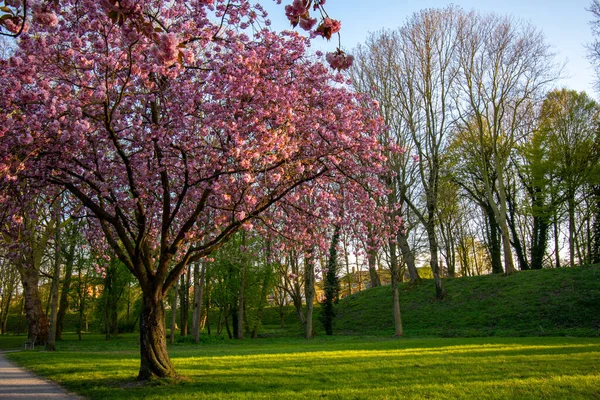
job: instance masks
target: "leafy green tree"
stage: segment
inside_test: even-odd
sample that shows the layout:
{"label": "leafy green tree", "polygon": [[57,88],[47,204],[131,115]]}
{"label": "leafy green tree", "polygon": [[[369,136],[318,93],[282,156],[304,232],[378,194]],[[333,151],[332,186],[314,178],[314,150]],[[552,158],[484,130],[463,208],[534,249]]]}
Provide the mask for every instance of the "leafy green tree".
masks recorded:
{"label": "leafy green tree", "polygon": [[584,187],[592,185],[597,171],[598,159],[595,151],[596,137],[600,115],[600,106],[584,92],[577,92],[572,90],[563,89],[550,92],[547,96],[542,107],[540,119],[540,129],[547,138],[547,143],[549,153],[556,170],[555,184],[566,204],[568,220],[569,264],[575,266],[576,240],[576,209],[583,199],[582,194]]}

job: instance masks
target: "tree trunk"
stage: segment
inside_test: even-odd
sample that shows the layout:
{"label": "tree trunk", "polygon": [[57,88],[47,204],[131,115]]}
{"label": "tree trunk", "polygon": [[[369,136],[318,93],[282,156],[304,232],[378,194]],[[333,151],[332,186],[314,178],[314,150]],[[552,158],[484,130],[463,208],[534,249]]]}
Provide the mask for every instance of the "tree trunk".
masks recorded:
{"label": "tree trunk", "polygon": [[407,235],[399,231],[397,237],[397,241],[409,274],[410,282],[413,285],[417,284],[421,282],[421,278],[418,273],[415,262],[415,257],[413,252],[407,239]]}
{"label": "tree trunk", "polygon": [[38,284],[39,278],[37,270],[31,266],[25,266],[20,268],[23,288],[24,302],[25,313],[28,325],[28,341],[33,343],[40,344],[47,338],[48,332],[48,321],[43,311],[38,289]]}
{"label": "tree trunk", "polygon": [[524,246],[523,248],[522,242],[517,229],[516,211],[516,201],[515,197],[511,191],[507,191],[507,199],[508,211],[507,220],[512,237],[512,244],[514,248],[516,254],[519,267],[519,270],[529,270],[530,266],[526,256]]}
{"label": "tree trunk", "polygon": [[57,316],[56,331],[56,340],[62,340],[62,334],[64,323],[64,318],[69,306],[69,293],[71,288],[72,272],[73,272],[74,260],[75,243],[71,243],[70,247],[65,259],[65,267],[64,276],[59,304],[59,308]]}
{"label": "tree trunk", "polygon": [[188,333],[189,292],[190,282],[189,272],[183,273],[180,278],[180,286],[179,290],[180,298],[180,303],[179,307],[180,311],[180,333],[182,337],[186,337]]}
{"label": "tree trunk", "polygon": [[305,263],[305,287],[306,309],[305,338],[309,339],[313,337],[313,326],[312,321],[314,302],[315,290],[314,286],[315,282],[315,278],[314,276],[315,272],[314,267],[313,251],[312,249],[307,252]]}
{"label": "tree trunk", "polygon": [[138,380],[148,380],[154,378],[160,378],[175,377],[176,373],[173,365],[168,355],[167,350],[165,323],[165,316],[162,298],[158,293],[150,294],[144,292],[140,323],[140,341],[141,363],[138,376]]}
{"label": "tree trunk", "polygon": [[6,332],[8,316],[11,301],[14,290],[14,286],[9,286],[7,292],[9,293],[2,293],[2,308],[0,311],[0,334],[5,334]]}
{"label": "tree trunk", "polygon": [[57,211],[56,219],[57,223],[57,227],[55,231],[54,265],[54,269],[52,279],[50,302],[51,302],[51,309],[48,335],[46,341],[46,351],[56,351],[56,329],[58,309],[60,272],[60,255],[61,251],[60,240],[60,215]]}
{"label": "tree trunk", "polygon": [[543,265],[543,261],[546,251],[548,236],[548,223],[545,217],[541,216],[533,216],[533,225],[531,249],[531,269],[542,269]]}
{"label": "tree trunk", "polygon": [[204,284],[206,273],[206,263],[202,262],[201,272],[200,269],[199,264],[196,264],[194,270],[194,299],[193,322],[193,334],[195,343],[199,343],[200,339],[200,328],[202,312],[202,304],[203,296]]}
{"label": "tree trunk", "polygon": [[443,283],[439,266],[438,255],[438,248],[437,241],[435,233],[435,228],[434,217],[435,216],[431,215],[427,222],[427,234],[429,243],[430,257],[430,262],[433,275],[434,279],[435,291],[435,297],[438,299],[442,299],[445,294]]}
{"label": "tree trunk", "polygon": [[376,287],[381,286],[381,282],[377,272],[377,255],[375,251],[373,250],[368,250],[368,262],[369,274],[371,283],[371,287]]}
{"label": "tree trunk", "polygon": [[302,306],[301,286],[298,278],[299,276],[299,271],[298,260],[296,256],[295,252],[290,252],[289,259],[290,267],[293,273],[296,277],[291,285],[292,287],[292,291],[291,295],[293,303],[295,309],[301,324],[305,325],[306,321]]}
{"label": "tree trunk", "polygon": [[79,341],[82,341],[82,335],[84,319],[85,307],[85,300],[87,292],[87,288],[83,281],[81,264],[78,264],[78,274],[79,286],[78,297],[79,301],[78,308],[79,308],[78,315],[78,327],[77,332]]}
{"label": "tree trunk", "polygon": [[553,225],[554,234],[555,260],[555,268],[560,268],[561,266],[560,255],[559,232],[558,219],[557,213],[555,210]]}
{"label": "tree trunk", "polygon": [[348,287],[347,288],[347,296],[351,296],[352,294],[352,287],[353,281],[350,266],[348,250],[347,245],[346,237],[344,237],[343,244],[344,253],[344,257],[346,273],[346,279]]}
{"label": "tree trunk", "polygon": [[324,283],[325,301],[322,305],[321,318],[327,335],[333,335],[333,322],[335,314],[334,305],[338,300],[339,296],[339,282],[337,276],[338,263],[337,256],[337,247],[340,235],[340,230],[339,226],[335,226],[335,228],[329,250],[329,259],[327,265],[327,270]]}
{"label": "tree trunk", "polygon": [[568,205],[569,231],[569,262],[571,267],[575,267],[575,232],[576,228],[575,223],[575,194],[573,190],[569,190],[567,201]]}
{"label": "tree trunk", "polygon": [[393,294],[393,308],[395,333],[394,336],[398,337],[403,336],[403,330],[401,316],[399,296],[399,282],[400,274],[398,262],[398,258],[396,252],[396,244],[394,240],[390,240],[389,244],[390,250],[390,264],[391,282]]}
{"label": "tree trunk", "polygon": [[489,249],[492,266],[492,274],[502,274],[504,271],[502,266],[499,229],[492,206],[491,206],[488,200],[485,204],[485,211],[488,231],[487,232]]}
{"label": "tree trunk", "polygon": [[173,297],[171,305],[171,315],[170,336],[170,344],[174,344],[174,340],[176,325],[177,306],[178,296],[178,282],[177,279],[175,285],[172,290],[173,292]]}
{"label": "tree trunk", "polygon": [[493,198],[490,191],[490,196],[489,200],[492,205],[496,215],[502,238],[503,253],[504,257],[505,273],[506,275],[510,275],[516,271],[514,265],[510,240],[510,235],[507,220],[507,209],[506,192],[504,182],[502,169],[503,167],[496,162],[496,171],[498,178],[498,193],[499,207],[493,207]]}

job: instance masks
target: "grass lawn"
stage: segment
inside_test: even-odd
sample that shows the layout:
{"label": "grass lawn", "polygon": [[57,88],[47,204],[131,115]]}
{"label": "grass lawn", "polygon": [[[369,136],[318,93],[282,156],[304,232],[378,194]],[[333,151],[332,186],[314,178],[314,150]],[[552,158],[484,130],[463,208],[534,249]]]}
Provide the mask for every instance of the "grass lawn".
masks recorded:
{"label": "grass lawn", "polygon": [[600,399],[600,338],[543,337],[539,338],[476,338],[394,339],[382,337],[319,337],[310,341],[290,338],[248,340],[196,345],[180,343],[170,347],[170,354],[177,370],[185,378],[177,382],[161,380],[142,385],[135,380],[139,363],[136,336],[124,336],[106,343],[100,335],[88,335],[79,343],[74,336],[67,335],[66,340],[59,343],[59,352],[29,351],[6,354],[11,360],[88,398],[95,399],[302,399],[318,398],[339,399],[377,399],[406,398],[423,399]]}

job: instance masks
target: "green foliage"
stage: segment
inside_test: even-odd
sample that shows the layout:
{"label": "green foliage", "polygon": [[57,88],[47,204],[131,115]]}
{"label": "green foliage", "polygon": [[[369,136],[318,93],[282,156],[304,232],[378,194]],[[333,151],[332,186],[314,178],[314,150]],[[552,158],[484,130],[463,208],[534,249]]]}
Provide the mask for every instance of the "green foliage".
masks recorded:
{"label": "green foliage", "polygon": [[106,268],[106,277],[102,280],[103,288],[95,309],[96,317],[102,324],[102,332],[108,329],[111,335],[115,335],[122,331],[129,332],[133,332],[136,327],[141,308],[141,291],[138,287],[134,285],[134,278],[125,265],[117,259],[112,259]]}
{"label": "green foliage", "polygon": [[249,341],[224,341],[213,344],[175,344],[169,348],[173,362],[183,378],[179,380],[163,380],[141,383],[135,381],[139,362],[135,339],[130,334],[109,342],[98,335],[84,338],[83,342],[76,341],[74,336],[59,344],[59,352],[28,351],[7,354],[12,360],[64,386],[69,390],[91,399],[300,399],[313,398],[346,399],[400,398],[407,399],[541,399],[590,399],[600,397],[600,367],[597,361],[600,353],[600,340],[596,338],[528,338],[397,339],[376,337],[319,337],[312,340],[288,339]]}
{"label": "green foliage", "polygon": [[[493,275],[446,280],[447,295],[442,302],[431,297],[433,280],[427,280],[415,287],[405,284],[400,285],[400,302],[405,333],[408,337],[423,336],[557,336],[561,335],[580,336],[600,336],[600,314],[597,309],[600,302],[600,266],[587,266],[583,267],[518,272],[511,276]],[[385,286],[367,290],[342,300],[337,308],[338,316],[335,323],[336,332],[361,335],[370,334],[392,335],[394,331],[391,287]]]}

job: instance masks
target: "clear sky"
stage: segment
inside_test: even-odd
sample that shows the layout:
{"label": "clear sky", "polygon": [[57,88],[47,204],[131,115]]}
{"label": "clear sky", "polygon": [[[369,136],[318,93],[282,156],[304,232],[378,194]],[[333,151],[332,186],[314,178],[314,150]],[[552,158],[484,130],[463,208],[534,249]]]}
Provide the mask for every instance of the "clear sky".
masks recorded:
{"label": "clear sky", "polygon": [[[451,1],[431,0],[327,0],[326,8],[331,17],[342,21],[342,47],[347,50],[351,49],[359,43],[364,42],[369,33],[385,28],[393,29],[401,26],[413,13],[425,8],[441,8],[451,4],[459,6],[468,11],[494,12],[501,15],[510,15],[530,22],[544,33],[547,42],[556,54],[557,63],[566,63],[564,73],[565,79],[557,83],[557,86],[586,92],[595,98],[600,98],[594,88],[594,76],[592,68],[586,57],[585,44],[593,41],[589,23],[593,16],[586,9],[590,4],[590,0],[459,0]],[[265,0],[261,2],[267,9],[275,29],[287,29],[289,25],[285,17],[283,7],[293,0],[283,0],[281,5],[276,5],[274,1]],[[336,49],[337,40],[327,44],[315,44],[316,48],[331,51]]]}

